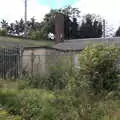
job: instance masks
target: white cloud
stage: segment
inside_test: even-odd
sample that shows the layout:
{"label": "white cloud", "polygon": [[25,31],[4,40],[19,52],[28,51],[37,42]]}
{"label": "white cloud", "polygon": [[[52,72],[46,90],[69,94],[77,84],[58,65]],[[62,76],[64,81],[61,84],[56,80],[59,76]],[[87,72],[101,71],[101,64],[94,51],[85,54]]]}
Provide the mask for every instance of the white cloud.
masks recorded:
{"label": "white cloud", "polygon": [[[9,22],[14,22],[15,20],[19,20],[20,18],[24,18],[24,0],[0,0],[0,20],[3,19],[7,20]],[[28,19],[29,19],[34,16],[35,16],[35,17],[38,21],[42,20],[45,14],[49,12],[49,10],[50,10],[48,6],[43,6],[39,4],[37,0],[28,0]]]}
{"label": "white cloud", "polygon": [[[95,13],[100,15],[107,20],[109,25],[114,27],[116,30],[120,24],[120,17],[119,10],[120,0],[79,0],[74,6],[79,8],[82,13],[82,14],[91,13]],[[15,20],[19,20],[20,18],[24,18],[24,0],[0,0],[0,20],[3,19],[7,20],[9,22],[14,22]],[[50,8],[47,6],[40,5],[38,2],[38,0],[28,0],[28,19],[29,19],[34,16],[38,21],[42,20],[45,14],[49,12]]]}
{"label": "white cloud", "polygon": [[79,8],[83,15],[84,14],[89,13],[93,13],[101,15],[102,17],[106,19],[109,25],[114,27],[116,29],[120,24],[120,16],[119,12],[120,6],[119,8],[120,2],[120,0],[81,0],[74,5],[74,6]]}

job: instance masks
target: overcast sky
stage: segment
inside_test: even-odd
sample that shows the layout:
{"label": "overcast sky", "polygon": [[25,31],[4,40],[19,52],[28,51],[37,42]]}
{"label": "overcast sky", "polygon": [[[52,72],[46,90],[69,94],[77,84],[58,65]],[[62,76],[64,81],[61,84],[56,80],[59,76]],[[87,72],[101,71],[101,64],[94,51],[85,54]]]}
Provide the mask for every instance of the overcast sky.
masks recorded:
{"label": "overcast sky", "polygon": [[[120,2],[120,0],[28,0],[28,19],[34,16],[38,21],[42,20],[45,14],[48,13],[51,8],[58,8],[63,7],[66,5],[72,4],[71,5],[79,8],[81,12],[81,16],[83,14],[89,13],[93,13],[101,15],[104,18],[108,21],[109,26],[111,26],[115,28],[116,29],[120,24],[120,16],[119,12],[120,6],[119,8]],[[18,21],[19,19],[24,17],[24,0],[0,0],[0,19],[2,19],[2,18],[10,22],[14,22],[17,18]]]}

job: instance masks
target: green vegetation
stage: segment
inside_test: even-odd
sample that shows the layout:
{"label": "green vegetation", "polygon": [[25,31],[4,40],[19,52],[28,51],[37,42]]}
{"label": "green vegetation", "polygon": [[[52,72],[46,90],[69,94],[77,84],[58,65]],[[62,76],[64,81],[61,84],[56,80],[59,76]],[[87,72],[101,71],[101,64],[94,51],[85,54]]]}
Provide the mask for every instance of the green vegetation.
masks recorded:
{"label": "green vegetation", "polygon": [[[26,36],[30,39],[37,40],[47,40],[51,38],[48,38],[48,34],[51,33],[55,34],[55,13],[62,14],[64,18],[64,38],[67,39],[87,38],[96,38],[101,37],[103,32],[102,31],[102,20],[100,16],[98,17],[97,15],[89,14],[88,14],[84,16],[80,16],[80,12],[78,8],[74,8],[70,6],[66,6],[68,7],[57,9],[51,9],[50,12],[45,15],[43,21],[41,22],[37,22],[35,18],[33,17],[28,21],[27,22],[27,30],[28,36]],[[15,23],[9,23],[5,20],[4,19],[1,21],[1,25],[4,30],[5,28],[7,32],[3,31],[2,30],[0,35],[7,35],[7,33],[11,36],[17,35],[18,36],[24,36],[25,27],[25,23],[23,19],[17,20],[16,19]],[[80,24],[76,21],[81,20],[81,23],[83,24]]]}
{"label": "green vegetation", "polygon": [[17,90],[13,89],[13,90],[8,89],[4,89],[0,91],[0,102],[9,112],[9,113],[13,114],[17,114],[23,116],[21,117],[27,120],[33,119],[34,120],[49,120],[49,118],[53,119],[52,115],[53,116],[55,111],[52,111],[52,102],[54,99],[55,98],[52,92],[47,91],[43,90],[33,89],[21,90]]}
{"label": "green vegetation", "polygon": [[[28,35],[29,39],[34,40],[44,40],[45,38],[44,39],[43,33],[40,33],[42,32],[38,30],[34,31],[36,30],[31,30]],[[47,41],[47,38],[46,39]]]}
{"label": "green vegetation", "polygon": [[114,45],[108,46],[101,44],[99,45],[95,45],[87,47],[80,55],[80,66],[81,66],[79,71],[81,75],[85,77],[85,80],[89,81],[96,93],[97,91],[98,93],[105,90],[111,91],[119,88],[118,84],[120,80],[119,75],[120,70],[119,61],[119,56],[120,50]]}
{"label": "green vegetation", "polygon": [[[71,57],[69,56],[57,56],[57,61],[56,59],[56,55],[55,57],[51,59],[52,61],[52,62],[53,63],[53,62],[54,60],[54,63],[55,64],[53,64],[52,65],[50,61],[49,59],[48,61],[49,66],[48,64],[47,68],[48,66],[48,72],[49,70],[48,74],[44,75],[39,74],[31,76],[30,74],[28,78],[28,75],[26,79],[26,84],[31,87],[34,88],[40,88],[50,90],[59,90],[63,89],[67,86],[69,78],[69,75],[72,74],[72,68]],[[21,87],[23,88],[24,87],[20,86]],[[66,65],[67,63],[67,67]]]}
{"label": "green vegetation", "polygon": [[81,52],[79,58],[80,64],[79,62],[80,67],[76,68],[69,68],[67,71],[65,64],[60,63],[60,66],[53,68],[48,76],[42,77],[37,76],[33,76],[24,80],[12,81],[0,81],[0,103],[2,107],[6,110],[12,115],[19,115],[22,119],[27,120],[119,120],[120,118],[120,78],[119,74],[120,70],[118,62],[119,58],[119,53],[120,53],[119,49],[114,46],[107,46],[100,44],[101,45],[90,46]]}
{"label": "green vegetation", "polygon": [[7,36],[7,30],[5,29],[1,30],[0,31],[0,36]]}
{"label": "green vegetation", "polygon": [[53,44],[53,42],[51,41],[44,41],[40,40],[42,41],[31,40],[27,40],[22,38],[12,37],[0,37],[0,41],[1,47],[5,47],[9,46],[7,47],[12,46],[21,45],[25,47],[33,47],[46,46],[52,46]]}
{"label": "green vegetation", "polygon": [[11,115],[6,111],[1,109],[0,112],[0,120],[21,120],[20,116],[15,116]]}

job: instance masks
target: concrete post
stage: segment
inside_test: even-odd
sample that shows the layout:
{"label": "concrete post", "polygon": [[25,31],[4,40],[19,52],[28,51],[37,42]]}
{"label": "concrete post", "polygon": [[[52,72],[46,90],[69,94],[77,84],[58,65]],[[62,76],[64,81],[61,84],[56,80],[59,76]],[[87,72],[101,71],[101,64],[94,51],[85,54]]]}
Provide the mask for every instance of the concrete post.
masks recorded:
{"label": "concrete post", "polygon": [[62,14],[58,13],[56,13],[54,17],[55,19],[55,43],[63,42],[64,40],[64,16]]}

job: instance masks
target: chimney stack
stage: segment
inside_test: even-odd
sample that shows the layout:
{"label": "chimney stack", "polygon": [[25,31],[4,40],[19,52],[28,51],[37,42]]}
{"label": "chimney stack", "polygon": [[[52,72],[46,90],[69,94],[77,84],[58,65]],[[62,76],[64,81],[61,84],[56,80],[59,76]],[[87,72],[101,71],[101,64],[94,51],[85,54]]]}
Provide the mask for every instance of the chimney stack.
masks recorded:
{"label": "chimney stack", "polygon": [[64,40],[64,18],[63,14],[59,13],[56,13],[55,16],[55,43],[63,42]]}

